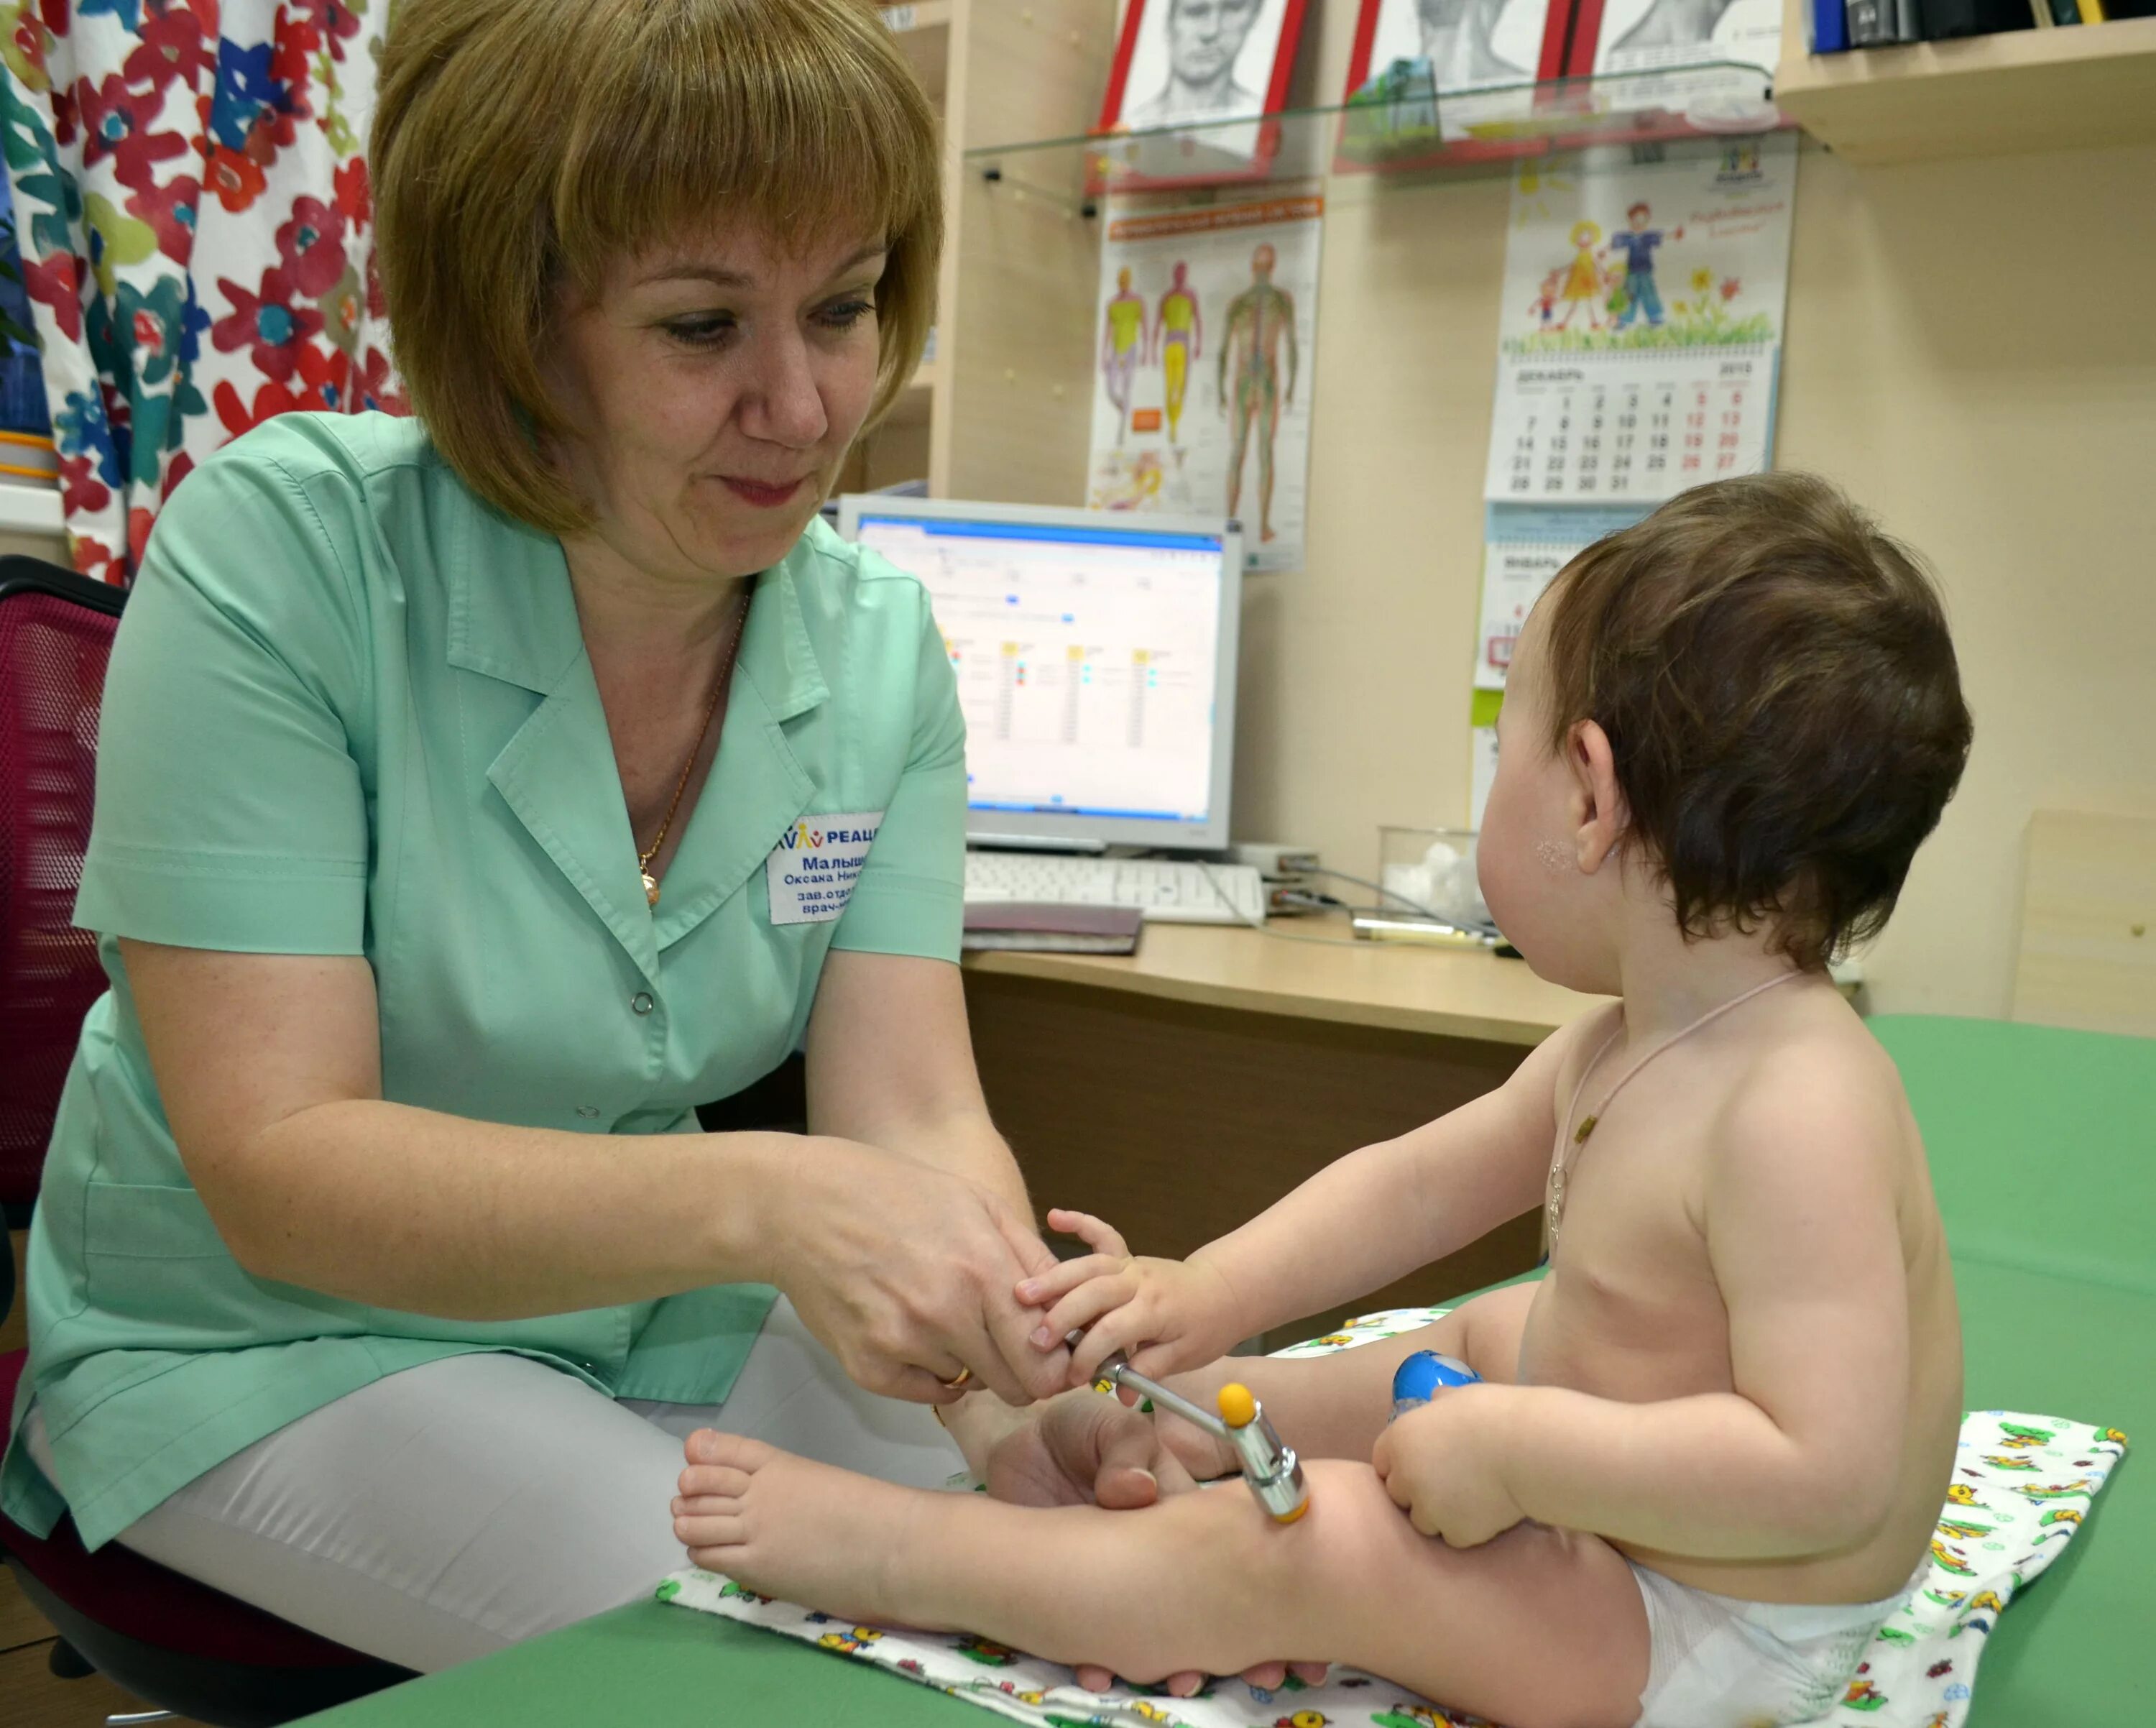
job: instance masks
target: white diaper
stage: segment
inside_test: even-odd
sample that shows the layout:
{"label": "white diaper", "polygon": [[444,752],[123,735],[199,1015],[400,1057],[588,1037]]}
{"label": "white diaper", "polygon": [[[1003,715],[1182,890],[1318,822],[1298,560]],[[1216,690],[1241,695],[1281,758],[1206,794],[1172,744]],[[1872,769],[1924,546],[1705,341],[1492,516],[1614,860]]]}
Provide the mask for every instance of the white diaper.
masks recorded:
{"label": "white diaper", "polygon": [[1630,1567],[1645,1602],[1650,1635],[1650,1668],[1636,1728],[1774,1728],[1812,1721],[1841,1701],[1865,1651],[1887,1618],[1906,1601],[1917,1580],[1893,1596],[1868,1604],[1821,1606],[1754,1602],[1697,1590],[1635,1564]]}

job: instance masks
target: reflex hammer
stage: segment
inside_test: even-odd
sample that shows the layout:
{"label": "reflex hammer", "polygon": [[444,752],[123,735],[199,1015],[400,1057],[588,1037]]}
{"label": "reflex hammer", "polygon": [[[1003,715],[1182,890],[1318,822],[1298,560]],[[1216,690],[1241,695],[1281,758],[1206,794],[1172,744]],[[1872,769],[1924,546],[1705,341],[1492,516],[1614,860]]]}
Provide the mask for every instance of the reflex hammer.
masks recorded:
{"label": "reflex hammer", "polygon": [[1245,1386],[1235,1382],[1222,1387],[1218,1396],[1219,1414],[1214,1414],[1133,1370],[1120,1354],[1102,1365],[1101,1377],[1116,1386],[1127,1388],[1227,1443],[1235,1455],[1245,1481],[1259,1504],[1275,1521],[1285,1525],[1299,1520],[1307,1509],[1309,1495],[1304,1473],[1295,1450],[1283,1442],[1263,1412],[1262,1406]]}

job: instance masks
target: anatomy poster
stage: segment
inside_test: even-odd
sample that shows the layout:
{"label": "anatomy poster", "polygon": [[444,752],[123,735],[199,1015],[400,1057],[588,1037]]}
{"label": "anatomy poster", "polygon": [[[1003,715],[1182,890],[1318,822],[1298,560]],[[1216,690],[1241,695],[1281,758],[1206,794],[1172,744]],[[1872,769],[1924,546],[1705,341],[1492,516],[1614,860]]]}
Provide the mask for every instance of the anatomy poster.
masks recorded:
{"label": "anatomy poster", "polygon": [[1095,311],[1094,397],[1087,501],[1096,507],[1230,516],[1241,521],[1248,566],[1259,571],[1297,568],[1303,556],[1322,199],[1308,195],[1110,218],[1102,251],[1102,279]]}

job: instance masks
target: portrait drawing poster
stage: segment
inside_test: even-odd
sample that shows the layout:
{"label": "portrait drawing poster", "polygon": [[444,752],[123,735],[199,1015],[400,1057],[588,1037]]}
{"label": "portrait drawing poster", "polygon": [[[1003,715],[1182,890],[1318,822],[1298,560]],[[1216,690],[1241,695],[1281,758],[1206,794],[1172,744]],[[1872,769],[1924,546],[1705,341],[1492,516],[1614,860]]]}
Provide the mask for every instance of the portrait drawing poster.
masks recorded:
{"label": "portrait drawing poster", "polygon": [[1783,16],[1781,0],[1602,0],[1592,63],[1595,75],[1649,72],[1720,62],[1753,65],[1771,76],[1779,58]]}
{"label": "portrait drawing poster", "polygon": [[1399,59],[1428,61],[1440,96],[1532,80],[1541,75],[1551,0],[1363,0],[1350,69],[1350,92]]}
{"label": "portrait drawing poster", "polygon": [[1096,130],[1129,136],[1102,160],[1096,188],[1199,185],[1263,175],[1279,146],[1277,129],[1256,123],[1285,107],[1306,0],[1123,0],[1117,47]]}

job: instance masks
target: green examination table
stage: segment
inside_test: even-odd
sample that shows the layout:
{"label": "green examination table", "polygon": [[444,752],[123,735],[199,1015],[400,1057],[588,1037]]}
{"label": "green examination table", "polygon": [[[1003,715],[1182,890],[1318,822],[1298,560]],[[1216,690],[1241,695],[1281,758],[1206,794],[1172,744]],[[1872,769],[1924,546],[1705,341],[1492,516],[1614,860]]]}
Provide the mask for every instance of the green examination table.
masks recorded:
{"label": "green examination table", "polygon": [[[2148,1680],[2133,1660],[2156,1644],[2156,1041],[1940,1016],[1882,1016],[1870,1025],[1900,1067],[1925,1138],[1953,1254],[1964,1318],[1969,1407],[2015,1409],[2118,1427],[2134,1443],[2088,1522],[2062,1557],[2000,1617],[1978,1672],[1969,1728],[2073,1728],[2146,1720]],[[539,1728],[597,1723],[722,1722],[802,1728],[980,1728],[993,1717],[928,1689],[750,1627],[649,1602],[621,1609],[481,1661],[390,1690],[314,1719],[337,1728],[461,1728],[479,1721]]]}

